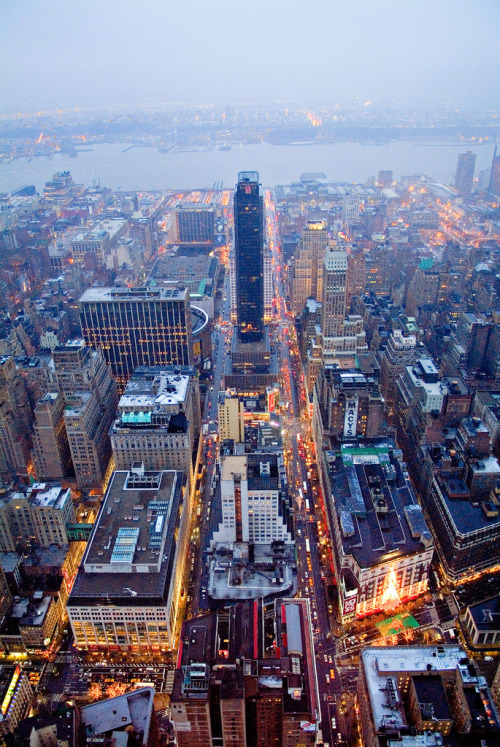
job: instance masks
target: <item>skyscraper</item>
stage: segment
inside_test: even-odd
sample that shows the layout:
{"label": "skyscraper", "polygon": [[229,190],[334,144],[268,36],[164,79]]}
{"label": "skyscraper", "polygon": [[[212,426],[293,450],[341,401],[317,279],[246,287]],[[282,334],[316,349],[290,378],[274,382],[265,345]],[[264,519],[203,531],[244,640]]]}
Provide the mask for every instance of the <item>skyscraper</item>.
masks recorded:
{"label": "skyscraper", "polygon": [[347,253],[344,247],[330,246],[327,251],[324,258],[323,277],[322,320],[322,330],[324,337],[329,338],[343,336],[346,307],[346,290],[348,259]]}
{"label": "skyscraper", "polygon": [[259,172],[239,172],[234,199],[235,253],[235,261],[237,292],[237,319],[238,339],[242,342],[256,342],[262,340],[264,329],[263,236],[263,199],[259,192]]}
{"label": "skyscraper", "polygon": [[193,360],[192,322],[188,290],[147,287],[149,288],[92,288],[86,291],[79,301],[82,331],[86,344],[102,349],[121,392],[135,369],[140,366],[191,365]]}
{"label": "skyscraper", "polygon": [[312,297],[317,301],[321,301],[322,291],[322,272],[323,262],[328,243],[328,231],[325,223],[321,221],[315,221],[309,220],[303,230],[301,239],[294,258],[291,305],[293,315],[302,314],[307,298]]}
{"label": "skyscraper", "polygon": [[476,154],[471,151],[466,152],[458,155],[457,168],[455,178],[455,189],[463,196],[468,196],[471,194],[473,182],[474,173],[476,158]]}

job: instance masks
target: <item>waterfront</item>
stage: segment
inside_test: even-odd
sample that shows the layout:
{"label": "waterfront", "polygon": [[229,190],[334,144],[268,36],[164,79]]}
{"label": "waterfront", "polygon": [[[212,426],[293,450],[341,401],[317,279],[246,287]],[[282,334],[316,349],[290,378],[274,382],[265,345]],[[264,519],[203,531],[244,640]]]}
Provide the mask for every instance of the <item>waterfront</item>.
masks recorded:
{"label": "waterfront", "polygon": [[70,170],[76,182],[89,186],[95,181],[114,190],[138,190],[187,189],[210,187],[221,181],[226,188],[234,187],[238,172],[249,169],[259,171],[262,184],[267,187],[297,181],[303,172],[324,172],[329,180],[336,182],[364,182],[371,176],[377,176],[379,170],[392,169],[395,178],[416,173],[428,174],[445,184],[452,183],[459,153],[472,149],[477,156],[475,174],[491,166],[494,145],[478,145],[441,143],[416,143],[395,141],[383,144],[340,143],[324,145],[235,145],[229,150],[221,151],[217,148],[207,151],[159,152],[157,147],[131,146],[127,143],[89,145],[74,158],[57,152],[52,158],[42,156],[29,161],[23,158],[0,164],[0,192],[9,192],[25,184],[34,184],[39,193],[55,171]]}

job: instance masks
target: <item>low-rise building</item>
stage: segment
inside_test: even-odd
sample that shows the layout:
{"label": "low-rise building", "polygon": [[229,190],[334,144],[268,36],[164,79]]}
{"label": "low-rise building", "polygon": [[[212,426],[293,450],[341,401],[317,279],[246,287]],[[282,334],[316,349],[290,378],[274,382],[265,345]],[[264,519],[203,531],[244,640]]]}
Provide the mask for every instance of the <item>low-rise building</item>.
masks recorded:
{"label": "low-rise building", "polygon": [[81,708],[81,720],[83,739],[80,743],[82,747],[94,745],[127,745],[132,744],[138,747],[156,747],[161,743],[161,739],[154,707],[154,698],[155,690],[151,687],[143,687],[122,695],[97,702]]}
{"label": "low-rise building", "polygon": [[489,599],[467,607],[464,620],[465,627],[470,636],[472,643],[476,646],[500,647],[500,597],[497,595]]}

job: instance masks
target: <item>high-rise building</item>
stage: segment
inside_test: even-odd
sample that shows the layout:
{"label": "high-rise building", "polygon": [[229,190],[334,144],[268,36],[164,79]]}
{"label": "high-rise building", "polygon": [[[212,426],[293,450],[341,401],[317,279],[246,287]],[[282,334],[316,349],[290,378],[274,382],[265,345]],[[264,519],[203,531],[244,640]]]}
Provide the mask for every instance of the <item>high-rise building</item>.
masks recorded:
{"label": "high-rise building", "polygon": [[461,196],[470,196],[472,189],[476,158],[476,154],[471,151],[466,152],[458,155],[457,167],[454,186]]}
{"label": "high-rise building", "polygon": [[291,512],[283,479],[282,456],[275,453],[251,453],[241,456],[227,456],[222,460],[220,489],[222,515],[218,530],[213,535],[213,542],[244,542],[269,544],[275,541],[292,543]]}
{"label": "high-rise building", "polygon": [[493,158],[490,177],[488,191],[493,194],[500,195],[500,155],[497,155],[497,151],[496,146]]}
{"label": "high-rise building", "polygon": [[15,359],[11,356],[1,356],[0,361],[0,475],[8,483],[15,474],[27,475],[30,460],[31,438],[33,415],[29,402],[28,393],[24,379],[17,370]]}
{"label": "high-rise building", "polygon": [[329,448],[329,439],[332,446],[337,446],[343,439],[361,437],[372,438],[383,434],[384,412],[384,403],[378,386],[373,379],[366,378],[359,369],[344,371],[326,365],[320,370],[314,390],[313,428],[317,444],[322,444],[324,448]]}
{"label": "high-rise building", "polygon": [[358,195],[354,194],[349,194],[344,197],[342,213],[342,220],[344,224],[351,225],[358,222],[360,213],[360,199]]}
{"label": "high-rise building", "polygon": [[366,350],[366,341],[361,317],[355,315],[346,317],[346,297],[348,256],[344,247],[330,246],[325,253],[323,272],[322,318],[321,326],[323,341],[323,358],[325,363],[336,363],[345,369],[353,366],[355,355]]}
{"label": "high-rise building", "polygon": [[241,342],[257,342],[262,340],[264,329],[264,309],[263,224],[264,218],[263,199],[259,192],[259,172],[239,172],[234,198],[235,254],[235,269],[237,288],[237,321],[238,337]]}
{"label": "high-rise building", "polygon": [[176,226],[177,240],[181,243],[199,243],[213,245],[214,239],[214,226],[215,218],[213,209],[204,209],[195,204],[193,205],[184,205],[176,210]]}
{"label": "high-rise building", "polygon": [[192,477],[192,459],[200,429],[199,385],[196,370],[192,368],[179,369],[171,366],[163,368],[140,368],[133,375],[119,401],[117,415],[111,427],[110,434],[116,469],[129,469],[134,462],[142,462],[146,470],[161,470],[172,469],[184,471],[190,485]]}
{"label": "high-rise building", "polygon": [[82,331],[86,343],[103,351],[121,392],[135,369],[140,366],[192,365],[193,357],[192,323],[189,293],[185,290],[147,287],[135,288],[91,288],[84,293],[79,302]]}
{"label": "high-rise building", "polygon": [[65,399],[61,392],[47,392],[38,402],[35,409],[35,422],[33,438],[33,460],[36,477],[40,480],[61,480],[69,476],[71,465],[71,457],[64,419]]}
{"label": "high-rise building", "polygon": [[322,308],[322,331],[325,338],[339,337],[343,334],[346,309],[346,291],[348,256],[344,247],[338,246],[330,246],[324,256]]}
{"label": "high-rise building", "polygon": [[405,367],[413,363],[416,355],[416,337],[413,335],[404,335],[401,330],[395,329],[391,335],[387,345],[381,356],[381,391],[386,403],[386,410],[390,423],[394,417],[397,380],[404,371]]}
{"label": "high-rise building", "polygon": [[301,239],[294,257],[293,272],[291,287],[291,310],[295,316],[300,315],[308,298],[313,298],[317,301],[321,301],[322,293],[322,282],[323,262],[328,243],[328,231],[324,222],[309,220],[303,230]]}
{"label": "high-rise building", "polygon": [[58,385],[65,398],[64,422],[72,459],[77,485],[82,488],[97,488],[101,486],[111,457],[111,445],[109,437],[109,431],[118,403],[117,387],[101,350],[92,350],[80,340],[72,340],[65,345],[57,346],[53,352],[54,371]]}
{"label": "high-rise building", "polygon": [[244,405],[237,395],[231,395],[224,392],[220,392],[218,402],[218,412],[219,434],[221,443],[226,440],[232,440],[236,443],[241,443],[245,441],[244,430]]}
{"label": "high-rise building", "polygon": [[61,483],[35,483],[23,492],[17,491],[10,493],[2,502],[1,507],[2,531],[0,535],[0,552],[12,552],[18,543],[28,547],[34,543],[42,548],[54,544],[61,546],[68,544],[68,537],[66,531],[66,526],[75,521],[75,517],[70,488],[62,488]]}
{"label": "high-rise building", "polygon": [[392,184],[393,178],[393,170],[379,170],[377,182],[377,186],[381,188],[390,188]]}

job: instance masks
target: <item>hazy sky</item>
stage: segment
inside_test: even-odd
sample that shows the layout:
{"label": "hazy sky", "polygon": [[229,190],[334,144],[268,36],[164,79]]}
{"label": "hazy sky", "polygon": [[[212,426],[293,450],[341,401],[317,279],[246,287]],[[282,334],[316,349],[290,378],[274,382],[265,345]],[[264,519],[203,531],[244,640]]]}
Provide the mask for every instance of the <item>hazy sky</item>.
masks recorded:
{"label": "hazy sky", "polygon": [[459,98],[463,104],[477,99],[497,106],[500,101],[500,0],[177,0],[0,0],[0,108],[26,110],[69,106],[171,101],[193,103],[222,103],[283,100],[317,106],[361,98],[390,103],[398,100]]}

